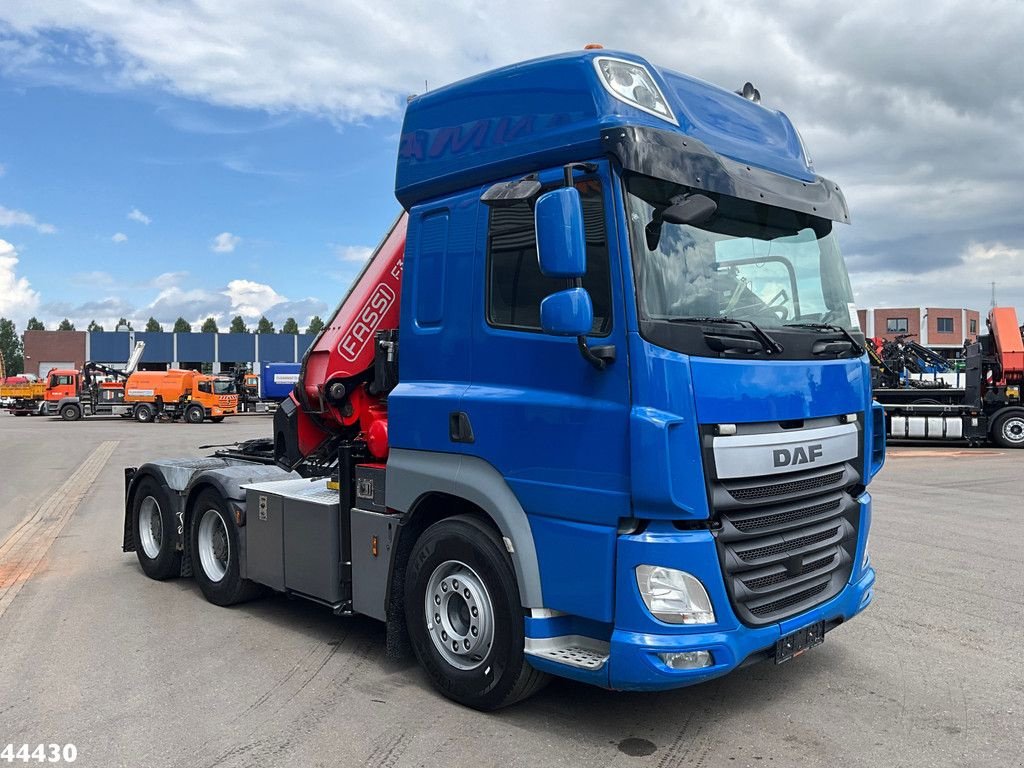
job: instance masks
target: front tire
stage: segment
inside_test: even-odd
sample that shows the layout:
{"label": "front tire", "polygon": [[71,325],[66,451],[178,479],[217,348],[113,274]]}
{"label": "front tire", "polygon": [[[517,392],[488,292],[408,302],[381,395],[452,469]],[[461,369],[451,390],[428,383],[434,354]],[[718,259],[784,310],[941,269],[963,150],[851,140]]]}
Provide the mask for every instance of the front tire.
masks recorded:
{"label": "front tire", "polygon": [[998,417],[993,426],[991,432],[994,442],[1001,447],[1011,449],[1024,448],[1024,413],[1018,412],[1011,412]]}
{"label": "front tire", "polygon": [[139,483],[135,492],[132,505],[132,522],[136,553],[141,566],[146,575],[155,580],[164,580],[181,574],[181,553],[177,548],[177,522],[166,493],[152,477],[144,477]]}
{"label": "front tire", "polygon": [[78,421],[81,417],[81,411],[78,406],[69,404],[62,407],[60,413],[62,420],[67,421]]}
{"label": "front tire", "polygon": [[187,408],[184,413],[184,418],[187,423],[194,424],[202,423],[205,417],[205,414],[203,408],[199,406],[192,405]]}
{"label": "front tire", "polygon": [[260,594],[261,589],[257,583],[240,577],[239,564],[239,542],[236,528],[228,513],[226,501],[215,491],[208,489],[199,494],[191,515],[190,550],[195,578],[207,600],[216,605],[227,606],[252,599]]}
{"label": "front tire", "polygon": [[518,588],[510,559],[496,532],[484,522],[472,516],[459,516],[440,521],[427,529],[415,544],[409,562],[405,596],[406,618],[415,655],[437,689],[447,697],[472,708],[487,711],[508,706],[533,694],[546,682],[547,676],[529,665],[524,655],[524,624]]}

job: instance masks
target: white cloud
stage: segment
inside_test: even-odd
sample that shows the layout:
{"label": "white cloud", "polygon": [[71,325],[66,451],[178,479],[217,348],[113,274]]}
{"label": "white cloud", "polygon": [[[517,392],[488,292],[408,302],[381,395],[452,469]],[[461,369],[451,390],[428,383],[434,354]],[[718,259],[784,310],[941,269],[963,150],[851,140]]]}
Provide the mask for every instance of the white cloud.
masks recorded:
{"label": "white cloud", "polygon": [[337,246],[334,251],[339,259],[344,262],[364,263],[372,254],[374,249],[364,246]]}
{"label": "white cloud", "polygon": [[151,218],[137,208],[133,207],[127,215],[128,219],[147,225],[151,224]]}
{"label": "white cloud", "polygon": [[229,282],[226,289],[223,293],[230,299],[231,312],[249,317],[257,317],[265,312],[275,305],[288,300],[284,296],[280,295],[269,285],[243,279],[237,279]]}
{"label": "white cloud", "polygon": [[241,237],[234,235],[229,232],[222,232],[212,239],[211,250],[218,253],[228,253],[233,252],[241,240]]}
{"label": "white cloud", "polygon": [[122,243],[128,240],[127,235],[121,232],[117,232],[111,238],[113,242],[118,243]]}
{"label": "white cloud", "polygon": [[33,215],[26,212],[7,208],[0,204],[0,226],[8,227],[13,226],[26,226],[34,229],[41,234],[52,234],[56,232],[56,228],[51,224],[39,222]]}
{"label": "white cloud", "polygon": [[19,262],[16,250],[9,242],[0,239],[0,316],[11,318],[22,328],[27,318],[37,309],[39,302],[39,293],[33,289],[26,278],[17,276],[16,269]]}

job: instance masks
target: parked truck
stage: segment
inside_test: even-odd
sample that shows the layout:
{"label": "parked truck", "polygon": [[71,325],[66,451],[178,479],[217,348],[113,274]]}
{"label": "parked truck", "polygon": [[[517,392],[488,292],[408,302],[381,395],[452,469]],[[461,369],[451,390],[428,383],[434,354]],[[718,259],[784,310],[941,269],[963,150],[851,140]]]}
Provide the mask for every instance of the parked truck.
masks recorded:
{"label": "parked truck", "polygon": [[298,380],[301,367],[299,363],[265,362],[261,364],[259,374],[245,369],[239,369],[232,374],[239,394],[239,412],[272,412],[284,400],[288,398]]}
{"label": "parked truck", "polygon": [[86,362],[81,370],[69,369],[51,369],[48,374],[45,393],[46,411],[48,415],[59,415],[64,421],[76,421],[89,416],[116,415],[129,419],[133,414],[133,407],[125,402],[124,382],[138,368],[146,343],[140,340],[135,346],[124,368],[117,368],[93,361]]}
{"label": "parked truck", "polygon": [[160,459],[127,469],[123,544],[152,579],[193,575],[207,600],[225,606],[271,590],[308,598],[342,615],[363,614],[385,621],[389,652],[411,650],[444,696],[487,711],[527,697],[552,674],[612,689],[663,690],[705,681],[762,658],[788,663],[871,603],[875,576],[868,557],[869,483],[886,457],[883,411],[871,401],[870,372],[834,227],[849,217],[840,187],[814,173],[797,131],[782,113],[760,105],[752,85],[734,93],[656,66],[635,55],[587,49],[499,69],[410,99],[402,128],[395,186],[403,211],[306,355],[295,390],[274,415],[274,436],[221,450],[206,458]]}
{"label": "parked truck", "polygon": [[232,378],[203,374],[194,370],[171,369],[164,371],[138,371],[129,376],[124,387],[124,401],[131,407],[135,419],[140,422],[147,423],[163,417],[173,420],[182,419],[187,422],[197,424],[207,420],[217,423],[237,411],[238,397]]}
{"label": "parked truck", "polygon": [[11,376],[0,380],[0,407],[6,408],[8,412],[16,416],[41,415],[46,414],[46,403],[45,399],[46,383],[23,376]]}
{"label": "parked truck", "polygon": [[874,396],[885,409],[887,434],[894,439],[913,439],[965,440],[973,447],[991,442],[1003,448],[1024,448],[1024,401],[1021,397],[1021,388],[1024,383],[1024,344],[1015,309],[1008,307],[994,307],[987,318],[988,333],[967,347],[964,372],[936,371],[932,373],[909,372],[890,360],[876,360]]}

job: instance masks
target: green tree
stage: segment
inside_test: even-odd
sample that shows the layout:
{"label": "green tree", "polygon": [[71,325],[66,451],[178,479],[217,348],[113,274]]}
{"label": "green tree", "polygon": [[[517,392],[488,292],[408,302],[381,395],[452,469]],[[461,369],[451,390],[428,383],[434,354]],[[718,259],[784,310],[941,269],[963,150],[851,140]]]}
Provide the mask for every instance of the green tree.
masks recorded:
{"label": "green tree", "polygon": [[281,334],[299,334],[299,329],[296,320],[290,316],[284,322],[280,331]]}
{"label": "green tree", "polygon": [[274,324],[265,316],[261,316],[257,323],[256,334],[271,334],[275,333]]}
{"label": "green tree", "polygon": [[318,334],[324,327],[324,322],[318,315],[314,315],[310,321],[306,331],[307,334]]}
{"label": "green tree", "polygon": [[151,316],[148,320],[145,327],[145,332],[158,333],[164,331],[161,325],[155,318]]}
{"label": "green tree", "polygon": [[191,333],[192,329],[191,324],[186,321],[183,317],[179,317],[175,322],[172,329],[174,333]]}
{"label": "green tree", "polygon": [[117,330],[122,326],[126,326],[129,331],[134,330],[131,323],[125,318],[121,316],[115,325],[115,330]]}
{"label": "green tree", "polygon": [[104,330],[103,326],[98,324],[95,320],[91,320],[87,328],[88,332],[103,332]]}
{"label": "green tree", "polygon": [[6,318],[0,318],[0,350],[4,363],[5,375],[10,376],[20,374],[24,369],[23,347],[22,342],[16,331],[15,322]]}
{"label": "green tree", "polygon": [[217,324],[213,316],[206,318],[201,327],[201,333],[218,333],[219,331]]}
{"label": "green tree", "polygon": [[249,333],[249,329],[246,325],[242,316],[236,315],[231,321],[229,329],[229,333]]}
{"label": "green tree", "polygon": [[75,331],[75,326],[68,318],[64,318],[60,323],[57,329],[59,331]]}
{"label": "green tree", "polygon": [[26,330],[33,331],[41,331],[46,329],[43,323],[33,316],[28,321],[26,328]]}

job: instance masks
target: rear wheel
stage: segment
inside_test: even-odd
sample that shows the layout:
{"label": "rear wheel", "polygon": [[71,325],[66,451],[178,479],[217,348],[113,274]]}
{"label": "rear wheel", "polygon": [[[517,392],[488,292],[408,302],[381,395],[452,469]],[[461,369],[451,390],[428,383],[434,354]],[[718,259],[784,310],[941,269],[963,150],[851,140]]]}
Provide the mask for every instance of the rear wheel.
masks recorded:
{"label": "rear wheel", "polygon": [[176,534],[177,523],[166,494],[153,478],[145,477],[139,483],[133,499],[133,533],[137,556],[143,570],[150,578],[161,580],[180,575],[181,554],[176,545]]}
{"label": "rear wheel", "polygon": [[206,416],[202,407],[195,405],[191,405],[184,411],[184,417],[186,422],[192,424],[197,424],[202,422]]}
{"label": "rear wheel", "polygon": [[153,421],[154,417],[154,411],[150,405],[143,403],[136,406],[134,413],[134,418],[141,423],[149,423]]}
{"label": "rear wheel", "polygon": [[992,438],[997,445],[1006,448],[1024,448],[1024,413],[1016,412],[1011,412],[997,418],[991,430]]}
{"label": "rear wheel", "polygon": [[69,404],[62,407],[60,411],[61,418],[66,421],[75,421],[81,419],[81,410],[77,405]]}
{"label": "rear wheel", "polygon": [[199,494],[191,516],[190,549],[196,581],[208,601],[221,606],[227,606],[257,597],[261,591],[260,585],[240,577],[239,564],[239,545],[237,531],[229,515],[226,502],[215,491],[207,489]]}
{"label": "rear wheel", "polygon": [[547,676],[531,667],[524,657],[524,625],[518,588],[509,558],[496,533],[485,523],[471,516],[459,516],[440,521],[424,531],[415,545],[409,561],[405,595],[406,617],[414,652],[436,688],[445,696],[475,709],[494,710],[530,696],[545,683]]}

